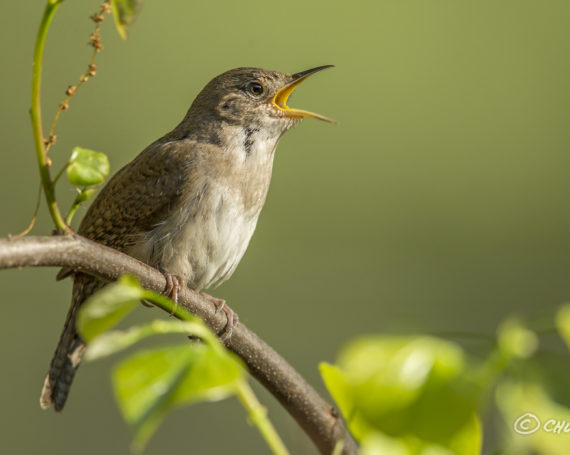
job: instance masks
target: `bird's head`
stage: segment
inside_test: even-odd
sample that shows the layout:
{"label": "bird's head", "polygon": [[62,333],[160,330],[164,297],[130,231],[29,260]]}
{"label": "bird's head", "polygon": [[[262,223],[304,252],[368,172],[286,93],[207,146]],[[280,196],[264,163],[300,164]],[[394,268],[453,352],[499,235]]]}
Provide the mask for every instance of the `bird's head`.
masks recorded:
{"label": "bird's head", "polygon": [[334,65],[325,65],[295,74],[289,74],[255,68],[239,68],[230,70],[212,79],[198,95],[190,111],[196,114],[200,113],[220,118],[228,122],[238,124],[250,126],[269,127],[273,129],[284,131],[292,127],[303,118],[307,117],[334,123],[331,119],[309,111],[288,107],[287,102],[290,95],[299,84],[311,75],[324,69],[332,67]]}

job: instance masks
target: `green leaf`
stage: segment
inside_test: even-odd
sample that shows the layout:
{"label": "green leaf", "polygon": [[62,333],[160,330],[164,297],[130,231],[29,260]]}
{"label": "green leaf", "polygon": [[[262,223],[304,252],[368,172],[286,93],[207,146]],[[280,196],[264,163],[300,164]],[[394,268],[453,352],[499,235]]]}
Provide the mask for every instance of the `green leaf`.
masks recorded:
{"label": "green leaf", "polygon": [[[534,453],[542,455],[566,455],[570,446],[570,433],[563,431],[570,421],[570,409],[552,400],[539,383],[523,382],[508,381],[501,384],[496,390],[496,400],[507,426],[507,445],[504,452],[522,454]],[[556,431],[556,425],[562,423]]]}
{"label": "green leaf", "polygon": [[359,455],[412,455],[412,454],[403,443],[396,439],[387,436],[381,433],[375,432],[366,437],[361,443],[359,451]]}
{"label": "green leaf", "polygon": [[110,167],[108,159],[105,154],[79,147],[75,147],[72,152],[67,169],[67,175],[69,180],[73,185],[83,187],[95,185],[103,182],[109,173]]}
{"label": "green leaf", "polygon": [[77,194],[73,203],[74,204],[80,204],[89,200],[95,194],[97,190],[94,188],[84,188],[79,190],[78,189],[78,194]]}
{"label": "green leaf", "polygon": [[482,441],[482,432],[481,423],[477,415],[474,411],[462,427],[451,436],[449,443],[449,447],[454,454],[461,454],[478,455],[481,453]]}
{"label": "green leaf", "polygon": [[498,332],[498,344],[501,351],[509,357],[526,358],[530,357],[535,353],[538,346],[538,339],[536,335],[525,327],[517,319],[510,319],[500,325]]}
{"label": "green leaf", "polygon": [[427,337],[412,338],[408,337],[369,337],[357,340],[347,346],[341,353],[339,362],[343,370],[348,372],[354,388],[354,397],[359,408],[371,421],[382,420],[388,414],[407,407],[418,398],[430,376],[436,370],[438,375],[444,377],[449,376],[454,377],[464,368],[461,349],[450,343]]}
{"label": "green leaf", "polygon": [[234,356],[222,349],[217,349],[203,343],[193,343],[188,345],[160,348],[141,352],[121,363],[116,369],[113,375],[114,390],[125,420],[134,427],[135,433],[134,445],[138,448],[142,448],[157,428],[167,411],[175,407],[203,400],[219,400],[234,394],[239,380],[243,380],[244,371]]}
{"label": "green leaf", "polygon": [[348,384],[344,374],[338,366],[329,364],[325,362],[321,362],[319,365],[319,371],[328,390],[335,402],[345,416],[351,416],[354,408],[354,403],[351,394],[350,385]]}
{"label": "green leaf", "polygon": [[207,338],[209,329],[201,322],[191,322],[175,320],[155,320],[150,323],[130,328],[124,331],[108,331],[101,334],[91,341],[87,347],[84,358],[88,361],[92,361],[113,354],[129,347],[143,339],[155,335],[162,334],[183,333],[202,338]]}
{"label": "green leaf", "polygon": [[337,366],[322,362],[319,366],[320,373],[331,396],[349,424],[350,431],[357,440],[362,440],[368,435],[372,433],[376,433],[377,429],[371,425],[369,421],[363,417],[357,406],[354,395],[356,390],[349,376]]}
{"label": "green leaf", "polygon": [[107,286],[89,298],[81,307],[78,314],[77,323],[78,330],[84,340],[88,343],[99,335],[115,325],[122,319],[139,303],[142,298],[144,291],[140,286],[135,278],[128,276],[123,276],[117,282]]}
{"label": "green leaf", "polygon": [[399,438],[391,437],[379,432],[375,432],[368,435],[361,443],[359,453],[361,455],[437,455],[480,454],[481,443],[479,423],[477,418],[474,416],[461,431],[456,434],[454,440],[446,447],[421,440],[413,436],[409,435]]}
{"label": "green leaf", "polygon": [[[453,343],[431,337],[405,337],[380,336],[360,338],[349,344],[342,352],[339,358],[339,366],[321,365],[321,372],[328,388],[347,420],[350,430],[358,440],[363,441],[369,436],[380,432],[405,442],[411,453],[418,453],[419,447],[449,451],[463,455],[477,455],[480,446],[481,432],[476,420],[475,411],[480,399],[481,392],[465,362],[463,351]],[[470,444],[463,444],[463,440],[468,440]]]}
{"label": "green leaf", "polygon": [[556,315],[556,325],[561,336],[565,342],[568,348],[570,349],[570,303],[566,303],[560,307]]}
{"label": "green leaf", "polygon": [[117,30],[122,39],[127,39],[126,29],[134,22],[142,6],[142,0],[111,0],[114,19]]}

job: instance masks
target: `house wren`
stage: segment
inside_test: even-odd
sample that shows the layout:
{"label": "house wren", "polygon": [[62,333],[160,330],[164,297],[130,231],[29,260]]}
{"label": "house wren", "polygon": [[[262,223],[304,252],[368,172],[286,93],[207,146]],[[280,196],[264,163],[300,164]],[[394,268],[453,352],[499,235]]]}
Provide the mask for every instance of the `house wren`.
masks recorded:
{"label": "house wren", "polygon": [[[178,286],[183,283],[198,291],[220,284],[231,276],[246,250],[266,198],[271,176],[275,149],[282,134],[306,117],[332,121],[315,113],[288,107],[287,101],[294,88],[309,76],[333,65],[326,65],[292,75],[253,68],[237,68],[221,74],[208,83],[193,102],[182,122],[170,132],[150,145],[132,161],[115,174],[101,191],[87,212],[78,229],[79,234],[124,252],[162,271],[167,279],[167,293],[176,299]],[[85,347],[74,325],[78,308],[91,295],[106,284],[102,280],[63,268],[57,278],[73,275],[74,282],[71,306],[40,397],[41,407],[46,408],[53,404],[57,412],[63,408]],[[218,308],[223,308],[227,316],[226,335],[231,335],[232,326],[238,322],[224,301],[208,296]]]}

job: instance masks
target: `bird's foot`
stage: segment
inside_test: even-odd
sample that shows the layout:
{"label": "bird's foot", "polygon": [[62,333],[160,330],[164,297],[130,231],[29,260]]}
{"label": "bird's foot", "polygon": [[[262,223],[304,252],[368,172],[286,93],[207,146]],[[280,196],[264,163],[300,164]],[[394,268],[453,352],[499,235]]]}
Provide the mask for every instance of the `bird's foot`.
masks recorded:
{"label": "bird's foot", "polygon": [[183,284],[183,280],[179,276],[170,274],[163,272],[166,282],[166,287],[162,293],[169,298],[175,302],[175,306],[174,306],[170,315],[172,316],[176,310],[178,303],[178,295],[181,289]]}
{"label": "bird's foot", "polygon": [[206,298],[214,304],[216,308],[216,313],[221,310],[225,313],[227,319],[227,323],[222,334],[221,334],[220,338],[223,342],[227,340],[232,336],[233,328],[237,326],[239,322],[239,316],[227,305],[225,300],[214,297],[204,292],[199,293]]}

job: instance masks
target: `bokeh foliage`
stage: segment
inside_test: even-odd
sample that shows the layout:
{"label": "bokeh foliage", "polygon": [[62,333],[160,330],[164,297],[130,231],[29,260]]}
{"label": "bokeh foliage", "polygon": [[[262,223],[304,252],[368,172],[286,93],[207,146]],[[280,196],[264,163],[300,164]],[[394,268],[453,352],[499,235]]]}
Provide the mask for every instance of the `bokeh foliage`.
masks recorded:
{"label": "bokeh foliage", "polygon": [[[562,455],[567,452],[570,441],[570,408],[554,401],[549,395],[540,379],[533,380],[523,373],[519,362],[527,362],[536,353],[538,342],[537,335],[517,321],[510,319],[500,326],[495,347],[483,361],[471,357],[458,345],[442,339],[423,336],[391,336],[379,335],[359,338],[349,343],[340,353],[337,366],[321,362],[320,370],[328,389],[348,422],[350,430],[361,444],[363,454],[387,455],[391,454],[412,455],[478,455],[482,453],[483,429],[481,414],[490,419],[489,408],[500,410],[506,425],[501,426],[502,440],[494,454],[515,454]],[[566,317],[567,305],[558,312],[557,321],[561,337],[565,336],[569,327]],[[532,416],[539,415],[528,433],[526,424],[521,423],[530,410]],[[557,431],[553,431],[556,424],[562,427]],[[512,438],[512,430],[520,437]]]}

